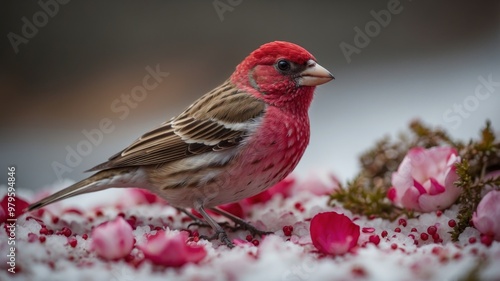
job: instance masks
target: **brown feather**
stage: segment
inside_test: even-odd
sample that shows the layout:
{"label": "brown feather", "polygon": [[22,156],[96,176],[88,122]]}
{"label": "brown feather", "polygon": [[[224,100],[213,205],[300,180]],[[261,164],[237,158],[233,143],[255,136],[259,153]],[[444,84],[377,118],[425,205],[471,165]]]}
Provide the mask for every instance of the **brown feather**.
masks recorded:
{"label": "brown feather", "polygon": [[228,128],[224,125],[239,123],[250,122],[264,113],[266,106],[264,102],[247,93],[237,90],[228,80],[224,83],[199,99],[177,117],[146,133],[121,152],[111,157],[108,161],[94,167],[87,171],[92,171],[129,166],[152,165],[161,165],[195,155],[213,151],[225,150],[237,146],[246,136],[247,132]]}

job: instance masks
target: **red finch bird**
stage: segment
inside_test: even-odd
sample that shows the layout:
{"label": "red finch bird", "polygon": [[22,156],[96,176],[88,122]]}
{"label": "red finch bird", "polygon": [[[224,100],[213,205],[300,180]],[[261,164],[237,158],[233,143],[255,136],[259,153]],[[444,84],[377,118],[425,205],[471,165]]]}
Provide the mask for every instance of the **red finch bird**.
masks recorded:
{"label": "red finch bird", "polygon": [[178,116],[147,133],[107,161],[89,170],[97,173],[29,206],[30,211],[69,197],[115,187],[139,187],[149,190],[165,199],[172,205],[179,208],[193,208],[201,214],[208,224],[214,228],[215,236],[229,247],[233,246],[222,227],[206,213],[207,207],[240,223],[244,221],[214,207],[223,204],[233,202],[255,195],[274,185],[288,175],[297,165],[309,142],[310,130],[308,112],[316,86],[332,80],[333,76],[326,69],[319,65],[311,54],[300,46],[287,42],[276,41],[262,45],[241,62],[229,79],[197,100]]}

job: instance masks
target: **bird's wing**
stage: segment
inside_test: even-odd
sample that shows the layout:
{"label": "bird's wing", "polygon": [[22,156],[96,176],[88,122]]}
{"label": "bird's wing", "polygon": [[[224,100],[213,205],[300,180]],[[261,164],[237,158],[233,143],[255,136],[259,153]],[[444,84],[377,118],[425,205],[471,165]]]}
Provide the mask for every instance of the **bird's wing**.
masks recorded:
{"label": "bird's wing", "polygon": [[247,136],[247,132],[251,125],[255,126],[256,118],[262,116],[267,105],[262,101],[245,92],[239,90],[227,80],[226,82],[200,98],[176,118],[164,123],[158,128],[146,133],[121,152],[111,157],[108,161],[94,167],[87,171],[94,171],[119,167],[163,164],[206,152],[223,150],[236,146]]}

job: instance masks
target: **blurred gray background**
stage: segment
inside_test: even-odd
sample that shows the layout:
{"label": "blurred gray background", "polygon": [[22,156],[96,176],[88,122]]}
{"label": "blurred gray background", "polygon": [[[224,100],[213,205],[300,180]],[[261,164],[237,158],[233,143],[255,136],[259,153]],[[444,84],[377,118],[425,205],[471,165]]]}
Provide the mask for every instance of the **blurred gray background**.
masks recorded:
{"label": "blurred gray background", "polygon": [[[466,139],[477,136],[486,119],[490,119],[498,132],[500,125],[500,1],[401,1],[398,6],[395,1],[227,1],[71,1],[65,4],[44,0],[38,1],[1,1],[0,26],[0,184],[6,184],[7,166],[17,166],[17,188],[37,189],[49,186],[60,178],[78,180],[86,176],[83,171],[103,161],[126,146],[143,133],[179,113],[195,99],[225,80],[244,57],[262,44],[274,40],[287,40],[303,46],[316,56],[317,60],[334,74],[337,79],[318,88],[310,113],[312,134],[310,145],[296,172],[304,176],[312,171],[332,171],[344,180],[353,176],[357,170],[357,156],[385,134],[393,135],[405,128],[411,119],[419,118],[431,125],[445,127],[453,137]],[[112,106],[125,106],[121,95],[129,95],[148,73],[144,68],[157,66],[170,74],[140,101],[126,106],[129,114],[125,117]],[[89,147],[84,145],[90,143],[82,131],[96,131],[102,119],[110,121],[114,129]],[[383,26],[376,24],[372,11],[388,10],[388,5],[396,5],[398,13],[393,13]],[[367,26],[371,35],[367,44],[355,46],[356,27],[365,32]],[[84,154],[80,159],[67,161],[68,150],[77,151],[79,145]],[[358,50],[347,58],[340,47],[343,42]],[[482,85],[479,77],[495,81],[487,87]],[[59,178],[53,167],[58,163],[65,166],[65,171],[59,165]]]}

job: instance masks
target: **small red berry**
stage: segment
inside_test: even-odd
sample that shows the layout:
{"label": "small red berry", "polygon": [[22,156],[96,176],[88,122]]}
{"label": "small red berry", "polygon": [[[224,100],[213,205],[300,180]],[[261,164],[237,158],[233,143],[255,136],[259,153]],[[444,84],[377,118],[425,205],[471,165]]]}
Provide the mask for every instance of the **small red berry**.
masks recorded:
{"label": "small red berry", "polygon": [[477,241],[475,237],[470,237],[468,241],[469,241],[470,245],[471,244],[477,243],[475,242]]}
{"label": "small red berry", "polygon": [[353,275],[359,277],[363,277],[367,276],[367,274],[364,268],[363,268],[359,266],[354,266],[351,271]]}
{"label": "small red berry", "polygon": [[433,235],[437,232],[437,228],[434,226],[429,226],[427,230],[427,233],[431,235]]}
{"label": "small red berry", "polygon": [[438,233],[434,233],[432,236],[432,237],[435,241],[440,239],[440,235]]}
{"label": "small red berry", "polygon": [[369,237],[369,241],[374,244],[377,245],[380,243],[380,237],[377,235],[372,235]]}
{"label": "small red berry", "polygon": [[480,239],[482,244],[487,245],[485,246],[490,246],[492,244],[493,240],[493,236],[489,235],[481,235],[481,238]]}
{"label": "small red berry", "polygon": [[425,241],[428,240],[429,236],[427,233],[421,233],[420,236],[421,240]]}
{"label": "small red berry", "polygon": [[391,246],[392,249],[395,250],[398,248],[397,244],[396,243],[392,243]]}
{"label": "small red berry", "polygon": [[251,242],[252,242],[253,238],[253,236],[249,234],[246,236],[246,241]]}
{"label": "small red berry", "polygon": [[407,223],[406,219],[402,218],[400,219],[399,219],[398,223],[404,227],[408,226],[407,225]]}
{"label": "small red berry", "polygon": [[436,211],[437,218],[438,216],[439,218],[442,214],[442,211],[440,210]]}
{"label": "small red berry", "polygon": [[388,236],[388,232],[385,230],[381,232],[381,236],[384,238]]}
{"label": "small red berry", "polygon": [[49,234],[49,230],[45,227],[42,227],[39,232],[40,234],[47,235]]}
{"label": "small red berry", "polygon": [[260,241],[259,243],[259,241],[254,239],[252,242],[253,245],[255,246],[259,246]]}
{"label": "small red berry", "polygon": [[448,221],[448,225],[453,228],[454,227],[456,226],[456,221],[452,219]]}
{"label": "small red berry", "polygon": [[63,227],[61,231],[59,232],[62,234],[67,237],[71,236],[72,232],[68,227]]}
{"label": "small red berry", "polygon": [[293,231],[293,226],[286,225],[288,226],[284,226],[282,230],[283,230],[285,236],[291,236]]}
{"label": "small red berry", "polygon": [[77,240],[73,237],[72,237],[68,239],[68,242],[71,247],[75,248],[77,245]]}
{"label": "small red berry", "polygon": [[89,239],[88,238],[88,233],[87,235],[86,233],[82,235],[82,238],[85,240]]}
{"label": "small red berry", "polygon": [[435,255],[439,255],[442,251],[442,248],[440,247],[435,247],[432,249],[432,253]]}
{"label": "small red berry", "polygon": [[57,224],[59,220],[59,217],[55,216],[53,217],[52,218],[52,223]]}
{"label": "small red berry", "polygon": [[46,236],[41,236],[38,238],[41,243],[44,243],[46,240]]}
{"label": "small red berry", "polygon": [[395,232],[400,233],[401,231],[402,230],[398,227],[397,226],[394,230]]}

